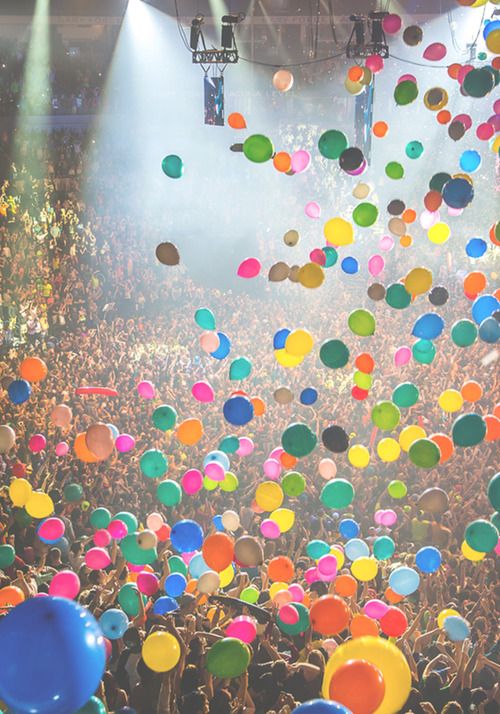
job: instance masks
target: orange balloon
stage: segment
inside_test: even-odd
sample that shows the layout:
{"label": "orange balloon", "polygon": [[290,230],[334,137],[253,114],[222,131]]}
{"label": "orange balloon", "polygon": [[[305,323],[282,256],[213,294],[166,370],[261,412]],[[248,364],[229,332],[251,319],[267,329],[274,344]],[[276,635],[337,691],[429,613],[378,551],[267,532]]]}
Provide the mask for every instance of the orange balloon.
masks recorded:
{"label": "orange balloon", "polygon": [[451,113],[447,110],[442,110],[437,113],[437,120],[440,124],[444,125],[450,122],[451,118]]}
{"label": "orange balloon", "polygon": [[443,201],[442,196],[440,192],[435,190],[431,190],[425,195],[424,200],[424,205],[427,210],[431,212],[437,211],[440,207]]}
{"label": "orange balloon", "polygon": [[234,554],[234,544],[232,539],[225,533],[218,532],[208,536],[203,542],[202,551],[203,558],[207,565],[213,570],[217,572],[221,572],[227,568],[233,560]]}
{"label": "orange balloon", "polygon": [[416,212],[412,209],[406,209],[402,214],[402,219],[406,224],[410,224],[414,222],[416,219]]}
{"label": "orange balloon", "polygon": [[436,444],[437,444],[441,452],[441,455],[439,463],[444,463],[450,459],[454,451],[454,447],[452,439],[447,435],[443,433],[437,433],[428,437]]}
{"label": "orange balloon", "polygon": [[291,157],[289,153],[282,151],[284,152],[277,152],[273,158],[273,164],[277,171],[285,173],[291,169]]}
{"label": "orange balloon", "polygon": [[481,398],[483,394],[483,390],[480,384],[473,380],[471,380],[464,383],[461,389],[461,394],[464,400],[472,403],[477,401]]}
{"label": "orange balloon", "polygon": [[353,616],[350,626],[350,630],[353,638],[367,635],[377,637],[379,634],[378,626],[376,621],[366,615],[360,613]]}
{"label": "orange balloon", "polygon": [[356,594],[357,588],[357,582],[353,576],[349,575],[341,575],[336,578],[334,586],[336,592],[340,595],[344,597],[351,597]]}
{"label": "orange balloon", "polygon": [[264,402],[261,398],[257,397],[254,397],[250,400],[254,408],[254,415],[257,416],[261,416],[265,414],[266,408],[266,406]]}
{"label": "orange balloon", "polygon": [[88,448],[86,444],[86,432],[80,432],[76,437],[74,441],[74,450],[77,457],[82,461],[86,463],[95,463],[99,461],[96,455],[91,452]]}
{"label": "orange balloon", "polygon": [[137,572],[131,571],[133,572],[128,573],[127,580],[129,582],[131,582],[136,583],[137,579],[138,579],[139,573]]}
{"label": "orange balloon", "polygon": [[378,138],[383,138],[387,133],[389,128],[387,123],[383,121],[378,121],[373,125],[372,130],[373,134]]}
{"label": "orange balloon", "polygon": [[268,565],[267,571],[270,581],[275,582],[284,582],[289,583],[293,579],[295,572],[293,562],[286,556],[278,556],[271,559]]}
{"label": "orange balloon", "polygon": [[396,604],[400,602],[404,599],[403,596],[400,595],[396,593],[389,587],[387,587],[384,594],[385,598],[392,604]]}
{"label": "orange balloon", "polygon": [[471,296],[475,296],[482,291],[486,287],[487,281],[486,276],[480,271],[472,271],[466,275],[464,279],[463,286],[464,292]]}
{"label": "orange balloon", "polygon": [[310,611],[310,615],[311,629],[325,636],[331,636],[340,633],[348,627],[350,615],[349,609],[344,601],[336,595],[326,595],[321,597],[312,604]]}
{"label": "orange balloon", "polygon": [[494,442],[500,438],[500,419],[494,415],[489,414],[484,417],[484,421],[486,422],[486,427],[487,427],[485,439],[488,442]]}
{"label": "orange balloon", "polygon": [[329,686],[329,695],[331,699],[345,706],[354,714],[373,714],[383,701],[385,694],[385,685],[382,673],[378,667],[366,660],[358,659],[352,659],[339,666],[332,675]]}
{"label": "orange balloon", "polygon": [[375,364],[373,359],[371,355],[367,353],[361,353],[356,357],[355,364],[356,368],[361,372],[365,374],[369,374],[373,371]]}
{"label": "orange balloon", "polygon": [[298,460],[297,458],[285,452],[283,452],[280,457],[280,461],[282,465],[286,468],[293,468],[296,464]]}
{"label": "orange balloon", "polygon": [[176,433],[177,437],[181,443],[190,446],[194,445],[203,437],[203,426],[201,421],[196,418],[187,418],[178,425]]}
{"label": "orange balloon", "polygon": [[496,233],[498,222],[491,226],[489,233],[489,236],[492,243],[498,246],[500,246],[500,240],[497,239],[496,234]]}
{"label": "orange balloon", "polygon": [[27,358],[22,361],[19,370],[21,378],[31,382],[38,382],[43,380],[47,375],[48,371],[46,363],[38,357],[30,357],[32,358]]}
{"label": "orange balloon", "polygon": [[450,78],[454,79],[458,79],[458,76],[462,66],[458,63],[453,63],[448,67],[447,72]]}
{"label": "orange balloon", "polygon": [[413,242],[413,238],[409,235],[404,235],[400,237],[400,245],[405,248],[411,246]]}
{"label": "orange balloon", "polygon": [[236,129],[245,129],[247,125],[243,115],[237,112],[232,112],[228,117],[228,123],[231,128]]}
{"label": "orange balloon", "polygon": [[[25,596],[22,590],[18,587],[9,585],[4,587],[0,589],[0,608],[8,606],[14,607],[18,605],[25,600]],[[0,609],[0,615],[10,611],[5,609]]]}
{"label": "orange balloon", "polygon": [[350,67],[348,71],[348,78],[353,82],[359,82],[363,76],[363,71],[362,67],[358,65],[353,65],[355,66]]}
{"label": "orange balloon", "polygon": [[197,579],[189,579],[186,586],[185,592],[190,593],[192,594],[196,589],[197,583]]}

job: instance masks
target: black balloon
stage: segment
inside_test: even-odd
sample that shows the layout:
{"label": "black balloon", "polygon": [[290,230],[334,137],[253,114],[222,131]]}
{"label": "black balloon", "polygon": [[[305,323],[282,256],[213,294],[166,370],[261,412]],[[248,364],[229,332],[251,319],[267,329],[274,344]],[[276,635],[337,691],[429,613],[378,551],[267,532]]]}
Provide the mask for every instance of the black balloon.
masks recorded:
{"label": "black balloon", "polygon": [[400,216],[406,208],[405,204],[402,200],[394,199],[390,201],[387,207],[387,210],[390,215],[396,216]]}
{"label": "black balloon", "polygon": [[331,425],[324,430],[321,437],[323,445],[330,451],[337,453],[345,452],[349,446],[349,438],[344,429],[336,425]]}
{"label": "black balloon", "polygon": [[428,294],[428,298],[431,304],[435,306],[442,306],[448,301],[449,295],[448,291],[445,287],[441,286],[434,286]]}
{"label": "black balloon", "polygon": [[464,136],[465,132],[465,127],[462,122],[454,120],[456,121],[451,122],[448,128],[448,133],[450,137],[455,141],[459,140]]}
{"label": "black balloon", "polygon": [[409,46],[416,46],[422,41],[423,37],[423,31],[419,26],[413,25],[406,28],[403,33],[403,41]]}
{"label": "black balloon", "polygon": [[440,172],[434,175],[433,175],[429,182],[429,189],[437,191],[441,193],[444,186],[451,178],[450,174],[444,172]]}
{"label": "black balloon", "polygon": [[358,148],[354,147],[350,147],[343,151],[339,158],[339,163],[342,170],[347,171],[354,171],[358,169],[362,164],[364,160],[364,156],[362,151]]}
{"label": "black balloon", "polygon": [[234,152],[243,152],[243,143],[236,143],[230,146],[230,150]]}

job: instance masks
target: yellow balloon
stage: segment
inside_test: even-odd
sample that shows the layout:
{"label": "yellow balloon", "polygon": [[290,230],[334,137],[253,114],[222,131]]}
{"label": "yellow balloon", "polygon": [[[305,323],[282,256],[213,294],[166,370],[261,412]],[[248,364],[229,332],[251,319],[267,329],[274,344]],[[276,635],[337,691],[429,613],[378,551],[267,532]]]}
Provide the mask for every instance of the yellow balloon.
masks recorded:
{"label": "yellow balloon", "polygon": [[401,448],[398,442],[393,438],[384,438],[378,443],[377,448],[377,453],[381,460],[385,462],[391,462],[396,461],[399,457],[401,452]]}
{"label": "yellow balloon", "polygon": [[463,556],[468,560],[472,562],[477,562],[481,561],[485,558],[486,554],[481,552],[476,551],[469,546],[465,540],[464,540],[461,546],[461,551]]}
{"label": "yellow balloon", "polygon": [[219,482],[220,490],[227,492],[232,492],[238,489],[239,485],[239,481],[237,476],[231,472],[226,472],[225,476],[223,481]]}
{"label": "yellow balloon", "polygon": [[266,481],[258,485],[255,495],[255,499],[258,506],[265,511],[274,511],[279,508],[283,502],[284,496],[283,491],[280,485],[273,481]]}
{"label": "yellow balloon", "polygon": [[343,566],[345,561],[345,556],[343,551],[339,547],[334,545],[330,549],[330,553],[334,555],[336,557],[337,563],[337,568],[340,572],[340,570]]}
{"label": "yellow balloon", "polygon": [[485,41],[487,47],[489,51],[495,54],[500,54],[500,30],[498,29],[490,32]]}
{"label": "yellow balloon", "polygon": [[298,280],[303,287],[312,288],[317,288],[323,283],[325,276],[323,268],[318,264],[310,262],[301,267],[298,273]]}
{"label": "yellow balloon", "polygon": [[443,609],[438,615],[437,620],[438,626],[439,628],[443,628],[444,622],[445,619],[450,616],[460,616],[460,614],[457,610],[453,609]]}
{"label": "yellow balloon", "polygon": [[488,0],[477,0],[469,7],[474,8],[481,7],[485,5],[486,4]]}
{"label": "yellow balloon", "polygon": [[354,242],[354,233],[352,224],[348,221],[338,216],[327,221],[324,226],[324,235],[327,242],[336,246],[343,246],[351,244]]}
{"label": "yellow balloon", "polygon": [[425,293],[432,287],[433,277],[432,273],[429,269],[420,267],[412,269],[407,275],[404,282],[405,288],[411,295],[419,295]]}
{"label": "yellow balloon", "polygon": [[284,590],[288,590],[288,584],[284,582],[278,582],[273,582],[270,587],[269,590],[269,594],[271,598],[273,600],[277,593]]}
{"label": "yellow balloon", "polygon": [[378,562],[372,557],[359,557],[351,564],[351,573],[356,579],[362,582],[366,582],[374,579],[378,573]]}
{"label": "yellow balloon", "polygon": [[235,575],[235,571],[232,562],[228,567],[219,573],[220,581],[220,587],[223,588],[230,584],[233,580]]}
{"label": "yellow balloon", "polygon": [[378,637],[363,636],[341,644],[333,653],[328,662],[325,669],[322,688],[323,698],[329,699],[330,680],[339,667],[349,660],[366,660],[378,668],[382,673],[385,685],[385,691],[384,698],[373,714],[395,714],[401,710],[409,696],[411,685],[411,672],[405,657],[395,644]]}
{"label": "yellow balloon", "polygon": [[302,329],[295,329],[288,336],[285,343],[285,351],[289,354],[298,357],[302,357],[310,352],[314,345],[314,340],[309,331]]}
{"label": "yellow balloon", "polygon": [[216,490],[221,482],[214,481],[214,480],[209,478],[206,476],[204,476],[203,481],[203,486],[208,492]]}
{"label": "yellow balloon", "polygon": [[492,140],[491,145],[491,149],[496,155],[500,150],[500,135],[498,135]]}
{"label": "yellow balloon", "polygon": [[271,521],[272,519],[279,527],[282,534],[290,530],[293,526],[295,522],[295,513],[291,509],[285,508],[278,508],[271,513],[269,517]]}
{"label": "yellow balloon", "polygon": [[14,506],[21,507],[25,505],[32,495],[32,486],[25,478],[17,478],[12,481],[9,487],[9,496]]}
{"label": "yellow balloon", "polygon": [[280,349],[274,351],[275,358],[280,365],[288,368],[292,368],[297,366],[301,364],[304,358],[303,356],[295,356],[290,354],[284,349]]}
{"label": "yellow balloon", "polygon": [[369,451],[365,446],[358,444],[351,446],[348,452],[348,459],[351,464],[356,468],[366,468],[370,461],[370,455]]}
{"label": "yellow balloon", "polygon": [[460,410],[463,405],[463,398],[461,394],[458,390],[452,389],[448,389],[443,391],[439,397],[438,400],[439,405],[443,411],[450,413]]}
{"label": "yellow balloon", "polygon": [[430,227],[427,234],[430,241],[435,244],[443,244],[447,242],[450,236],[451,231],[448,225],[443,222],[439,222]]}
{"label": "yellow balloon", "polygon": [[347,77],[344,82],[344,86],[349,93],[353,95],[359,95],[365,89],[365,85],[361,84],[361,82],[353,81]]}
{"label": "yellow balloon", "polygon": [[52,500],[49,495],[42,492],[33,492],[30,497],[25,506],[27,513],[32,517],[38,519],[46,518],[52,514],[54,510],[54,505]]}
{"label": "yellow balloon", "polygon": [[367,197],[370,193],[371,189],[370,185],[362,182],[360,182],[353,188],[352,194],[355,198],[359,199],[363,199]]}
{"label": "yellow balloon", "polygon": [[142,647],[142,658],[147,667],[153,671],[160,673],[169,671],[175,667],[179,661],[181,653],[179,644],[176,638],[171,634],[167,632],[154,632],[147,637]]}
{"label": "yellow balloon", "polygon": [[399,436],[399,443],[403,451],[408,452],[411,445],[418,439],[425,438],[426,434],[425,430],[421,427],[416,425],[409,425],[402,430]]}

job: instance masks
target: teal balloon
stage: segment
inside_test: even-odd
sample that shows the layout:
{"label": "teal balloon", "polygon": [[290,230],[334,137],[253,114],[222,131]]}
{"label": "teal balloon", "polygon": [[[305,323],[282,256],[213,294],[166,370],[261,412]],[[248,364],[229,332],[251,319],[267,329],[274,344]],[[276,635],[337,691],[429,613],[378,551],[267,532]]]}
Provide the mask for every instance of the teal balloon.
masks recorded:
{"label": "teal balloon", "polygon": [[462,347],[469,347],[477,340],[478,334],[478,329],[474,322],[467,319],[463,319],[454,323],[451,330],[451,338],[455,345]]}
{"label": "teal balloon", "polygon": [[354,209],[352,215],[354,223],[361,227],[368,227],[373,225],[376,221],[378,217],[378,208],[373,204],[368,202],[364,202],[358,204]]}
{"label": "teal balloon", "polygon": [[345,344],[341,341],[336,339],[332,339],[324,342],[320,348],[320,361],[326,366],[332,368],[340,368],[345,366],[349,359],[349,350]]}
{"label": "teal balloon", "polygon": [[376,538],[373,544],[373,553],[375,558],[380,561],[385,560],[391,558],[395,551],[395,544],[392,538],[388,536],[383,536]]}
{"label": "teal balloon", "polygon": [[170,573],[180,573],[184,575],[188,574],[188,567],[184,561],[181,556],[173,555],[168,560],[168,564]]}
{"label": "teal balloon", "polygon": [[478,552],[487,553],[493,550],[497,545],[499,537],[499,533],[496,527],[489,521],[479,519],[468,524],[465,531],[465,540],[469,547]]}
{"label": "teal balloon", "polygon": [[138,521],[136,517],[129,512],[123,511],[114,515],[113,520],[121,520],[127,526],[127,530],[129,534],[137,530],[138,526]]}
{"label": "teal balloon", "polygon": [[416,362],[423,364],[430,364],[434,360],[436,353],[436,349],[434,345],[431,341],[422,339],[416,342],[412,347],[412,355]]}
{"label": "teal balloon", "polygon": [[486,436],[487,426],[485,421],[480,415],[473,413],[460,415],[454,422],[452,426],[452,435],[453,443],[457,446],[465,447],[474,446],[482,442]]}
{"label": "teal balloon", "polygon": [[336,130],[328,130],[322,134],[318,142],[318,149],[322,156],[328,159],[334,160],[339,158],[342,153],[348,146],[348,140],[346,136],[343,132]]}
{"label": "teal balloon", "polygon": [[[136,617],[139,613],[140,608],[139,603],[139,598],[141,595],[135,583],[125,583],[120,589],[118,593],[118,602],[120,606],[129,617]],[[145,596],[142,596],[144,605],[148,599]]]}
{"label": "teal balloon", "polygon": [[404,309],[410,305],[411,301],[411,296],[401,283],[394,283],[387,288],[385,295],[385,300],[389,306],[395,309]]}
{"label": "teal balloon", "polygon": [[247,645],[239,639],[233,638],[223,638],[211,646],[207,653],[205,662],[208,672],[214,676],[221,679],[231,679],[241,676],[247,669],[250,663],[250,651]]}
{"label": "teal balloon", "polygon": [[179,179],[183,175],[184,169],[183,160],[177,155],[173,154],[165,157],[162,162],[162,169],[165,174],[169,177],[175,179]]}
{"label": "teal balloon", "polygon": [[108,526],[112,519],[111,514],[109,510],[103,507],[99,507],[94,510],[90,515],[90,523],[95,530],[104,529]]}
{"label": "teal balloon", "polygon": [[81,485],[74,483],[70,483],[65,486],[63,492],[63,496],[66,501],[71,502],[75,502],[80,500],[83,496],[83,489]]}
{"label": "teal balloon", "polygon": [[500,511],[500,472],[493,476],[490,480],[487,491],[488,498],[492,506],[496,511]]}
{"label": "teal balloon", "polygon": [[305,424],[297,422],[289,425],[282,434],[281,443],[284,450],[289,454],[298,458],[309,455],[317,445],[317,435]]}
{"label": "teal balloon", "polygon": [[140,459],[139,465],[143,474],[149,478],[160,478],[168,471],[168,462],[166,457],[159,449],[151,449],[145,452],[144,452]]}
{"label": "teal balloon", "polygon": [[373,424],[383,431],[391,431],[400,423],[401,415],[399,408],[392,401],[381,401],[374,406],[371,413],[371,417]]}
{"label": "teal balloon", "polygon": [[281,481],[281,486],[285,494],[290,497],[298,497],[305,491],[306,481],[303,475],[297,472],[292,471],[285,474]]}
{"label": "teal balloon", "polygon": [[278,614],[276,619],[279,629],[287,635],[295,636],[307,631],[310,626],[309,610],[301,603],[294,602],[293,604],[299,615],[299,621],[293,624],[287,624],[282,621]]}
{"label": "teal balloon", "polygon": [[355,335],[362,336],[372,336],[375,332],[376,324],[374,315],[369,310],[363,309],[357,309],[350,313],[348,320],[348,325],[350,329]]}
{"label": "teal balloon", "polygon": [[135,532],[128,535],[120,541],[120,549],[125,560],[135,565],[142,565],[151,564],[158,558],[156,548],[148,549],[141,549],[138,544],[137,540],[138,532]]}
{"label": "teal balloon", "polygon": [[333,246],[326,246],[322,248],[325,255],[326,259],[324,268],[328,268],[334,266],[337,262],[338,258],[338,254],[336,250]]}
{"label": "teal balloon", "polygon": [[198,326],[202,329],[212,331],[216,329],[216,323],[215,318],[211,310],[207,308],[198,308],[195,313],[195,321]]}
{"label": "teal balloon", "polygon": [[164,432],[173,429],[176,423],[177,417],[177,412],[171,405],[161,405],[153,411],[152,419],[154,426]]}
{"label": "teal balloon", "polygon": [[333,479],[326,483],[321,492],[320,497],[321,502],[328,508],[337,509],[343,509],[348,507],[353,501],[355,494],[355,490],[351,483],[344,479]]}
{"label": "teal balloon", "polygon": [[219,444],[219,450],[227,454],[231,454],[236,452],[239,447],[239,438],[234,435],[230,435],[223,438]]}
{"label": "teal balloon", "polygon": [[439,463],[441,456],[441,452],[437,444],[430,439],[424,438],[415,440],[411,445],[408,453],[411,462],[415,465],[421,468],[433,468]]}
{"label": "teal balloon", "polygon": [[174,506],[180,503],[182,499],[182,490],[179,484],[173,480],[167,479],[159,483],[157,487],[156,494],[159,501],[164,505],[170,507]]}
{"label": "teal balloon", "polygon": [[495,512],[491,517],[490,519],[492,523],[499,532],[500,532],[500,512]]}
{"label": "teal balloon", "polygon": [[317,560],[324,555],[330,553],[330,547],[325,541],[319,540],[312,540],[307,544],[306,548],[306,552],[309,557],[315,560]]}
{"label": "teal balloon", "polygon": [[269,138],[263,135],[255,134],[246,139],[243,145],[243,152],[246,158],[255,163],[262,163],[271,159],[274,153],[274,146]]}
{"label": "teal balloon", "polygon": [[397,407],[402,408],[408,408],[416,404],[419,399],[419,390],[412,382],[406,382],[397,386],[394,390],[392,396],[392,400]]}
{"label": "teal balloon", "polygon": [[15,559],[15,550],[12,545],[8,544],[0,545],[0,569],[8,568],[14,563]]}
{"label": "teal balloon", "polygon": [[106,709],[102,701],[98,697],[92,696],[86,704],[78,710],[75,714],[106,714]]}
{"label": "teal balloon", "polygon": [[404,168],[399,162],[393,161],[387,164],[385,168],[385,172],[388,177],[394,180],[398,180],[404,178]]}
{"label": "teal balloon", "polygon": [[252,363],[245,357],[241,357],[236,359],[231,362],[229,372],[229,376],[230,380],[240,380],[244,379],[249,376],[252,370]]}
{"label": "teal balloon", "polygon": [[405,152],[407,157],[411,159],[418,159],[422,155],[424,151],[424,147],[422,143],[416,140],[410,142],[406,145]]}
{"label": "teal balloon", "polygon": [[404,106],[414,102],[418,95],[418,88],[415,82],[407,80],[401,82],[395,87],[394,92],[394,97],[395,101],[398,106]]}

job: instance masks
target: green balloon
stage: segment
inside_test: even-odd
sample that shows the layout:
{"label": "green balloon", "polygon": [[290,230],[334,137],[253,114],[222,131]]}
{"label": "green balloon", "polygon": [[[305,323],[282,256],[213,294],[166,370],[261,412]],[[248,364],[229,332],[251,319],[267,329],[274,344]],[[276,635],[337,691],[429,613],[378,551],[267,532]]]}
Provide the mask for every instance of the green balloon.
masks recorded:
{"label": "green balloon", "polygon": [[497,545],[499,537],[499,533],[496,527],[489,521],[479,519],[468,524],[465,531],[465,540],[469,547],[478,552],[485,553],[492,551]]}
{"label": "green balloon", "polygon": [[363,390],[367,391],[371,388],[373,381],[371,374],[366,374],[358,370],[353,374],[353,380],[356,386]]}
{"label": "green balloon", "polygon": [[171,507],[180,503],[182,499],[182,491],[180,485],[175,481],[168,479],[159,483],[156,490],[156,495],[158,499],[163,505]]}
{"label": "green balloon", "polygon": [[182,557],[177,555],[172,555],[168,560],[168,564],[170,573],[180,573],[186,576],[188,572],[188,568]]}
{"label": "green balloon", "polygon": [[233,492],[238,489],[239,485],[239,481],[237,477],[234,473],[230,472],[226,472],[225,476],[223,481],[215,482],[216,484],[218,483],[220,490],[227,492]]}
{"label": "green balloon", "polygon": [[338,254],[336,250],[333,246],[326,246],[322,248],[322,249],[325,254],[326,258],[325,266],[323,267],[327,268],[331,267],[335,265],[338,259]]}
{"label": "green balloon", "polygon": [[8,568],[14,563],[15,559],[15,550],[12,545],[8,544],[0,545],[0,569]]}
{"label": "green balloon", "polygon": [[274,153],[274,148],[270,139],[263,135],[255,134],[246,139],[243,145],[243,152],[246,158],[255,163],[262,163],[271,159]]}
{"label": "green balloon", "polygon": [[487,495],[490,502],[492,506],[496,511],[500,511],[500,472],[493,476],[488,485]]}
{"label": "green balloon", "polygon": [[215,318],[211,310],[207,308],[198,308],[195,313],[195,321],[198,326],[203,329],[212,331],[216,329],[216,323]]}
{"label": "green balloon", "polygon": [[251,604],[257,603],[260,594],[258,589],[254,586],[250,586],[245,588],[241,591],[240,598],[242,601]]}
{"label": "green balloon", "polygon": [[152,419],[154,426],[164,432],[173,429],[176,423],[177,417],[177,412],[171,405],[161,405],[153,411]]}
{"label": "green balloon", "polygon": [[348,320],[348,326],[353,333],[359,336],[370,336],[374,334],[376,325],[374,315],[369,310],[363,309],[357,309],[350,313]]}
{"label": "green balloon", "polygon": [[419,390],[412,382],[406,382],[397,386],[394,390],[392,396],[392,401],[400,408],[408,408],[416,404],[419,399]]}
{"label": "green balloon", "polygon": [[424,145],[420,142],[415,140],[408,143],[405,149],[405,152],[408,158],[413,159],[418,159],[422,155],[424,151]]}
{"label": "green balloon", "polygon": [[281,486],[285,494],[290,497],[298,497],[304,492],[306,484],[304,476],[297,472],[292,471],[285,474],[281,481]]}
{"label": "green balloon", "polygon": [[398,180],[404,178],[404,169],[402,165],[398,162],[392,161],[387,164],[385,168],[385,172],[388,177],[394,180]]}
{"label": "green balloon", "polygon": [[106,714],[106,709],[102,701],[98,697],[92,696],[90,700],[81,708],[74,714]]}
{"label": "green balloon", "polygon": [[[118,600],[119,604],[126,614],[132,617],[136,617],[139,613],[139,601],[140,593],[135,583],[125,583],[120,589],[118,593]],[[147,599],[143,594],[142,598],[145,605]]]}
{"label": "green balloon", "polygon": [[429,182],[429,189],[437,191],[441,193],[443,189],[445,184],[451,179],[451,175],[445,172],[439,172],[433,175]]}
{"label": "green balloon", "polygon": [[287,635],[295,636],[307,631],[310,626],[309,610],[301,603],[294,602],[293,604],[299,615],[299,621],[291,625],[283,622],[279,616],[276,618],[279,629]]}
{"label": "green balloon", "polygon": [[281,443],[284,450],[289,454],[298,458],[305,456],[312,452],[317,444],[317,435],[305,424],[296,422],[289,425],[282,434],[281,439]]}
{"label": "green balloon", "polygon": [[240,380],[244,379],[250,375],[252,368],[252,363],[245,357],[241,357],[232,361],[230,365],[229,376],[230,380]]}
{"label": "green balloon", "polygon": [[402,106],[407,105],[413,102],[417,98],[418,94],[418,88],[415,82],[408,80],[406,80],[401,82],[395,87],[394,92],[394,98],[397,105]]}
{"label": "green balloon", "polygon": [[460,415],[454,422],[452,426],[452,437],[454,445],[464,447],[473,446],[482,442],[486,435],[487,428],[486,423],[480,415],[473,413]]}
{"label": "green balloon", "polygon": [[122,521],[126,525],[128,533],[132,533],[137,530],[138,526],[138,520],[134,515],[129,512],[122,511],[114,515],[113,519]]}
{"label": "green balloon", "polygon": [[231,454],[236,452],[239,447],[239,438],[234,435],[230,435],[223,438],[219,444],[219,450],[227,454]]}
{"label": "green balloon", "polygon": [[368,227],[372,225],[376,222],[378,215],[378,208],[373,204],[366,202],[364,202],[357,205],[354,209],[352,215],[354,223],[361,227]]}
{"label": "green balloon", "polygon": [[145,452],[144,452],[140,459],[139,465],[142,472],[147,478],[159,478],[167,472],[168,468],[168,464],[167,459],[161,451],[157,449],[151,449]]}
{"label": "green balloon", "polygon": [[441,452],[437,444],[430,439],[424,438],[420,438],[411,444],[408,454],[411,462],[418,467],[425,468],[433,468],[439,463],[441,456]]}
{"label": "green balloon", "polygon": [[75,502],[80,500],[83,496],[83,489],[81,485],[76,483],[67,484],[64,488],[63,495],[64,499],[69,502]]}
{"label": "green balloon", "polygon": [[182,160],[179,156],[175,155],[168,155],[163,159],[162,164],[162,169],[165,174],[169,177],[175,179],[179,179],[183,174],[184,170],[184,166]]}
{"label": "green balloon", "polygon": [[137,540],[138,532],[135,532],[128,535],[120,541],[120,549],[125,560],[135,565],[144,565],[153,563],[157,558],[157,553],[156,548],[148,549],[141,549],[138,544]]}
{"label": "green balloon", "polygon": [[434,360],[436,353],[436,349],[433,343],[429,340],[420,339],[412,347],[412,353],[414,360],[422,364],[430,364]]}
{"label": "green balloon", "polygon": [[109,510],[103,507],[99,507],[92,511],[90,515],[90,523],[96,530],[100,529],[104,529],[108,526],[111,521],[111,514]]}
{"label": "green balloon", "polygon": [[495,75],[491,72],[489,67],[482,67],[473,69],[465,75],[462,86],[466,94],[475,98],[480,98],[485,96],[491,92],[495,85]]}
{"label": "green balloon", "polygon": [[328,159],[338,159],[342,153],[348,146],[348,140],[346,136],[343,132],[336,130],[328,130],[322,134],[318,142],[318,148],[321,155]]}
{"label": "green balloon", "polygon": [[320,351],[320,361],[326,366],[332,368],[340,368],[345,366],[348,362],[350,353],[348,348],[342,341],[335,339],[325,341],[321,346]]}
{"label": "green balloon", "polygon": [[399,480],[394,480],[389,483],[388,487],[388,491],[389,495],[393,498],[398,499],[404,498],[407,494],[407,487],[405,483]]}
{"label": "green balloon", "polygon": [[495,512],[491,517],[490,519],[492,523],[499,532],[500,530],[500,512]]}
{"label": "green balloon", "polygon": [[214,676],[221,679],[231,679],[241,676],[247,669],[250,662],[250,652],[248,646],[239,639],[227,637],[220,640],[213,644],[208,651],[206,658],[206,666],[208,671]]}
{"label": "green balloon", "polygon": [[355,494],[354,488],[350,482],[344,479],[332,479],[326,483],[321,492],[320,499],[323,504],[329,508],[336,509],[343,509],[348,507],[353,501]]}
{"label": "green balloon", "polygon": [[373,424],[383,431],[391,431],[400,423],[401,415],[399,408],[392,401],[381,401],[374,406],[371,413],[371,417]]}
{"label": "green balloon", "polygon": [[460,347],[469,347],[476,341],[478,334],[478,328],[471,320],[463,319],[454,323],[451,330],[451,337],[454,344]]}
{"label": "green balloon", "polygon": [[411,295],[406,290],[404,286],[400,283],[394,283],[387,288],[385,296],[385,300],[390,307],[397,309],[404,309],[410,305],[411,301]]}
{"label": "green balloon", "polygon": [[392,538],[388,536],[383,536],[376,538],[373,544],[373,553],[375,558],[380,561],[389,559],[393,555],[395,551],[395,544]]}

